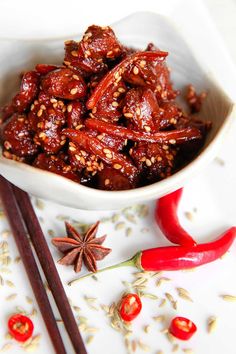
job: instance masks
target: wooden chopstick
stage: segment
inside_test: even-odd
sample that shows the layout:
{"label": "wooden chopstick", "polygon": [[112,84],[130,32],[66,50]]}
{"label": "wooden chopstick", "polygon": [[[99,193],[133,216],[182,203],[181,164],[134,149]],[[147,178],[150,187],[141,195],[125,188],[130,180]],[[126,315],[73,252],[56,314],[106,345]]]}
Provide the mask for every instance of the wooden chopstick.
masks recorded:
{"label": "wooden chopstick", "polygon": [[66,350],[64,345],[58,328],[57,323],[50,305],[42,279],[40,274],[28,239],[23,221],[17,205],[17,203],[10,183],[5,180],[1,175],[0,177],[0,195],[3,205],[6,214],[16,243],[26,271],[43,318],[56,353],[62,354],[66,354]]}
{"label": "wooden chopstick", "polygon": [[12,186],[19,207],[35,250],[53,296],[59,311],[76,353],[86,354],[86,350],[77,325],[67,297],[49,249],[37,217],[35,213],[28,194],[16,187]]}

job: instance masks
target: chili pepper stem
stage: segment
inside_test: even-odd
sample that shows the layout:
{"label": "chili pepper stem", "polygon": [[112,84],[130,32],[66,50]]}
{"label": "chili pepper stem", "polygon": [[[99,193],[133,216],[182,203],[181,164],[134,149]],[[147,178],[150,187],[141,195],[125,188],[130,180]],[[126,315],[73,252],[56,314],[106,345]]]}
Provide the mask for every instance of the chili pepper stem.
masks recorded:
{"label": "chili pepper stem", "polygon": [[131,258],[127,260],[111,266],[101,269],[96,272],[92,272],[68,282],[69,287],[70,286],[75,283],[84,279],[93,276],[91,275],[96,275],[105,271],[123,267],[135,267],[139,269],[142,269],[139,261],[141,253],[142,252],[138,252]]}

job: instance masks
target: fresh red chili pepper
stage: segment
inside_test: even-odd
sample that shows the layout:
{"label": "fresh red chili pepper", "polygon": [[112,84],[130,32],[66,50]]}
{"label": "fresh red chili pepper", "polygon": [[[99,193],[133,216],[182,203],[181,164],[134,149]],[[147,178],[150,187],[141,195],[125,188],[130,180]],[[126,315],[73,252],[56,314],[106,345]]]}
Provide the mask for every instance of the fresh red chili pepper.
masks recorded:
{"label": "fresh red chili pepper", "polygon": [[85,126],[90,129],[96,130],[102,133],[106,133],[112,136],[128,139],[135,141],[146,141],[152,143],[181,143],[192,140],[201,138],[201,134],[199,129],[193,127],[179,130],[165,131],[154,133],[152,134],[139,131],[135,131],[125,127],[119,126],[115,126],[114,124],[105,122],[97,119],[89,119],[91,118],[85,120]]}
{"label": "fresh red chili pepper", "polygon": [[119,314],[123,321],[129,322],[135,319],[141,311],[142,307],[142,304],[140,299],[138,295],[136,294],[130,293],[123,296],[120,302],[119,309]]}
{"label": "fresh red chili pepper", "polygon": [[112,69],[113,70],[109,71],[99,83],[90,97],[86,105],[88,109],[93,109],[96,105],[99,100],[103,95],[105,93],[109,86],[114,84],[122,75],[127,67],[132,64],[137,60],[156,60],[163,61],[168,54],[167,52],[159,51],[148,51],[144,52],[141,52],[135,53],[131,55],[126,58]]}
{"label": "fresh red chili pepper", "polygon": [[34,327],[33,323],[30,318],[21,314],[14,314],[9,318],[8,322],[8,326],[9,332],[14,339],[20,342],[24,342],[28,340],[32,335],[33,333]]}
{"label": "fresh red chili pepper", "polygon": [[208,243],[199,244],[194,247],[175,246],[154,248],[142,251],[138,256],[136,261],[140,267],[142,269],[150,271],[169,270],[173,270],[190,269],[214,261],[224,255],[228,250],[232,244],[236,236],[236,227],[232,227],[223,234],[216,240]]}
{"label": "fresh red chili pepper", "polygon": [[168,240],[173,243],[178,244],[184,246],[195,246],[196,244],[195,240],[182,228],[179,222],[177,211],[178,206],[182,195],[183,189],[180,189],[163,197],[157,200],[155,212],[155,218],[159,227]]}
{"label": "fresh red chili pepper", "polygon": [[195,324],[190,320],[186,318],[182,317],[176,317],[172,319],[169,329],[170,333],[177,338],[183,340],[189,340],[197,330],[197,328]]}
{"label": "fresh red chili pepper", "polygon": [[112,150],[98,139],[91,136],[84,132],[71,129],[64,129],[63,134],[74,142],[81,146],[87,151],[98,156],[102,160],[106,163],[113,166],[117,170],[118,170],[127,176],[132,179],[136,176],[137,172],[137,168],[130,162],[123,157],[123,155]]}
{"label": "fresh red chili pepper", "polygon": [[[126,266],[133,266],[139,269],[147,271],[171,271],[189,269],[196,267],[215,261],[224,255],[229,249],[236,237],[236,227],[231,227],[216,240],[208,243],[199,244],[193,247],[175,246],[171,246],[154,248],[141,251],[136,254],[130,259],[115,265],[99,270],[98,273],[109,269],[113,269]],[[69,285],[85,277],[92,275],[94,273],[89,273],[88,275],[71,281]]]}

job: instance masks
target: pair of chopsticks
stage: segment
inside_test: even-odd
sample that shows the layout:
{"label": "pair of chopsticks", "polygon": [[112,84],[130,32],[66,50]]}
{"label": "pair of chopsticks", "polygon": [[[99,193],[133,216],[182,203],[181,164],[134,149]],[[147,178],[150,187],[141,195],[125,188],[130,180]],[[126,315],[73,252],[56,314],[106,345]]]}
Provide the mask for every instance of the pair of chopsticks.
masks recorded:
{"label": "pair of chopsticks", "polygon": [[86,350],[83,342],[70,305],[52,257],[40,225],[31,203],[29,195],[10,183],[0,175],[0,197],[12,231],[15,240],[38,304],[43,318],[56,353],[61,354],[65,354],[68,352],[66,349],[59,331],[57,323],[50,305],[42,279],[26,232],[28,232],[45,276],[66,329],[70,338],[76,354],[86,354]]}

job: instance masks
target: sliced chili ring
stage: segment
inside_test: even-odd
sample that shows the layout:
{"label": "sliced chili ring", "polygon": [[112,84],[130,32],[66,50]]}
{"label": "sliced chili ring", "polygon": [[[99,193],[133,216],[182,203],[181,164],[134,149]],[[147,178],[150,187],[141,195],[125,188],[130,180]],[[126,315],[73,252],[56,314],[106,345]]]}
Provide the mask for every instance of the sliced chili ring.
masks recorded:
{"label": "sliced chili ring", "polygon": [[177,338],[183,340],[189,340],[197,330],[197,328],[195,324],[190,320],[184,317],[174,317],[176,318],[172,319],[169,329],[170,333]]}
{"label": "sliced chili ring", "polygon": [[122,320],[128,322],[129,322],[135,319],[141,311],[142,307],[142,304],[140,299],[138,295],[136,294],[130,293],[123,296],[120,302],[119,309],[119,314]]}
{"label": "sliced chili ring", "polygon": [[33,323],[30,318],[21,314],[14,314],[9,318],[8,323],[8,328],[9,332],[14,339],[20,342],[24,342],[28,340],[32,335],[33,333],[34,327]]}

